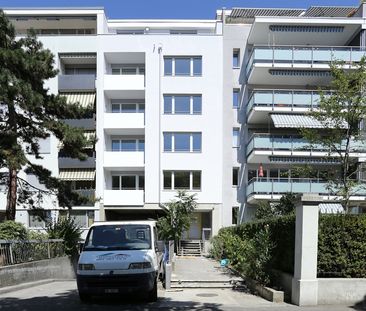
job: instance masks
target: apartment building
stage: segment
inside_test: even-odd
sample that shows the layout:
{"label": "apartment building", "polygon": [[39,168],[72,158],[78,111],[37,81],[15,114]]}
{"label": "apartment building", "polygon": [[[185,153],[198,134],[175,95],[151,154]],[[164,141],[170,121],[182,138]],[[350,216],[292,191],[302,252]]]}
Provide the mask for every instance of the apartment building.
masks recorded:
{"label": "apartment building", "polygon": [[[53,137],[41,142],[43,159],[39,160],[57,176],[70,183],[74,189],[91,198],[87,204],[73,207],[71,213],[83,228],[98,220],[155,219],[164,213],[162,205],[173,199],[177,190],[183,189],[197,196],[198,205],[189,231],[185,233],[184,239],[199,240],[216,233],[219,229],[251,218],[257,205],[263,200],[276,201],[286,192],[300,193],[309,192],[320,194],[332,204],[335,198],[328,193],[321,178],[307,179],[291,170],[294,165],[311,164],[320,171],[336,163],[324,159],[328,151],[319,149],[308,150],[304,147],[307,143],[299,135],[298,124],[317,125],[303,114],[316,106],[319,98],[318,87],[329,85],[329,62],[336,58],[349,62],[359,60],[364,54],[365,37],[364,28],[365,6],[358,7],[312,7],[308,9],[260,9],[238,8],[230,10],[217,10],[215,20],[109,20],[102,8],[18,9],[5,9],[6,13],[15,26],[19,36],[24,35],[29,28],[35,29],[44,45],[54,53],[59,76],[45,83],[51,92],[63,94],[69,102],[77,102],[82,105],[94,105],[95,113],[80,120],[66,120],[70,124],[83,127],[87,136],[96,138],[96,143],[88,148],[89,158],[84,162],[64,157],[61,144]],[[32,211],[19,207],[15,218],[32,228],[40,228],[45,225]],[[54,198],[46,198],[39,207],[44,209],[49,217],[55,219],[64,212]],[[356,209],[361,208],[364,197],[354,198]],[[352,155],[365,162],[366,154],[361,151]],[[5,197],[0,193],[0,211],[5,209]],[[32,176],[24,175],[28,181],[41,186]]]}

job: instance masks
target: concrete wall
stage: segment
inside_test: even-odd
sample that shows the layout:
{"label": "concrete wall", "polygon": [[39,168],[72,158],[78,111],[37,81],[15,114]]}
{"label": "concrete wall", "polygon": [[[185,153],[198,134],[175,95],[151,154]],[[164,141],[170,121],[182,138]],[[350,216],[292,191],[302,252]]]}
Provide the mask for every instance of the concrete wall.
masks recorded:
{"label": "concrete wall", "polygon": [[333,304],[337,305],[346,304],[354,304],[362,302],[366,304],[366,278],[354,278],[350,279],[342,278],[318,278],[318,305],[327,304]]}
{"label": "concrete wall", "polygon": [[56,258],[32,262],[20,264],[4,267],[0,267],[0,288],[2,287],[16,285],[28,282],[32,282],[37,281],[44,279],[71,279],[75,278],[74,270],[71,263],[69,257],[59,257],[61,258]]}

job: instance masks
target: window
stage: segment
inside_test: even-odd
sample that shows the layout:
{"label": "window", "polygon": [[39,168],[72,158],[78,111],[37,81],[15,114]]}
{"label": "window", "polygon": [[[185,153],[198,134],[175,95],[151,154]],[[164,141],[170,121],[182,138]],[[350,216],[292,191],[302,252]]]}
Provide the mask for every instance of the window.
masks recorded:
{"label": "window", "polygon": [[232,147],[236,147],[235,148],[239,147],[240,138],[239,135],[239,128],[233,128],[233,143]]}
{"label": "window", "polygon": [[239,169],[240,168],[234,167],[232,171],[232,185],[234,186],[238,186],[239,184]]}
{"label": "window", "polygon": [[143,103],[121,103],[117,101],[119,100],[112,100],[111,105],[111,112],[114,113],[144,113],[145,111],[145,104]]}
{"label": "window", "polygon": [[29,212],[28,210],[29,220],[29,227],[38,228],[45,228],[47,223],[49,223],[51,220],[51,211],[43,210],[30,210]]}
{"label": "window", "polygon": [[202,56],[196,56],[194,57],[164,57],[164,75],[169,76],[202,76]]}
{"label": "window", "polygon": [[201,189],[201,171],[164,171],[163,174],[164,185],[163,185],[165,190],[174,190],[178,189],[189,190],[197,191]]}
{"label": "window", "polygon": [[232,223],[233,225],[237,225],[238,223],[238,217],[239,207],[232,207]]}
{"label": "window", "polygon": [[236,68],[240,67],[240,49],[234,49],[233,52],[233,67]]}
{"label": "window", "polygon": [[200,152],[202,143],[202,133],[188,133],[168,132],[163,133],[164,139],[164,152]]}
{"label": "window", "polygon": [[117,29],[116,32],[117,34],[128,35],[139,35],[144,34],[144,29],[137,29],[125,30]]}
{"label": "window", "polygon": [[96,68],[94,67],[77,67],[65,66],[65,75],[95,75],[96,73]]}
{"label": "window", "polygon": [[70,218],[74,220],[75,224],[79,226],[81,228],[87,228],[90,224],[89,218],[88,215],[89,213],[86,211],[81,211],[83,210],[77,211],[78,210],[74,210],[69,212],[70,214]]}
{"label": "window", "polygon": [[112,65],[112,75],[144,75],[145,73],[145,66],[142,64],[132,65],[134,64],[129,64],[127,65]]}
{"label": "window", "polygon": [[144,188],[144,176],[142,175],[113,175],[112,178],[112,190],[143,190]]}
{"label": "window", "polygon": [[140,151],[144,151],[144,147],[145,141],[142,139],[112,139],[111,146],[111,151],[119,152],[122,151],[127,151],[131,152]]}
{"label": "window", "polygon": [[164,95],[164,114],[201,114],[202,110],[202,95]]}
{"label": "window", "polygon": [[238,107],[239,109],[239,89],[233,89],[233,108],[237,109]]}

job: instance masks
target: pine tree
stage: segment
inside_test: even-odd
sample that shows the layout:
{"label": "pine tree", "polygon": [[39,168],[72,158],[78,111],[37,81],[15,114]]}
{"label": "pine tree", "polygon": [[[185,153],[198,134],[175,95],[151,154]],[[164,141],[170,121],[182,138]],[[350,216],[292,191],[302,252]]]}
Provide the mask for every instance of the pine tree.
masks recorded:
{"label": "pine tree", "polygon": [[[6,219],[15,220],[15,212],[17,204],[22,205],[26,204],[33,206],[37,200],[41,200],[43,194],[54,194],[58,198],[60,206],[69,207],[74,203],[85,200],[75,193],[63,182],[52,176],[50,171],[41,165],[36,165],[29,160],[28,154],[32,154],[36,159],[41,158],[39,141],[53,135],[62,142],[64,153],[71,157],[85,160],[87,156],[82,150],[90,143],[84,136],[82,128],[73,128],[62,121],[66,119],[80,119],[91,110],[91,107],[82,108],[77,104],[66,104],[66,99],[62,96],[51,94],[44,86],[44,81],[55,77],[58,72],[54,67],[54,55],[48,50],[43,48],[42,43],[32,34],[18,40],[15,36],[15,30],[3,11],[0,11],[0,173],[0,185],[5,186],[7,193]],[[19,176],[21,169],[30,174],[34,174],[48,190],[38,189]],[[35,191],[38,195],[34,195]]]}

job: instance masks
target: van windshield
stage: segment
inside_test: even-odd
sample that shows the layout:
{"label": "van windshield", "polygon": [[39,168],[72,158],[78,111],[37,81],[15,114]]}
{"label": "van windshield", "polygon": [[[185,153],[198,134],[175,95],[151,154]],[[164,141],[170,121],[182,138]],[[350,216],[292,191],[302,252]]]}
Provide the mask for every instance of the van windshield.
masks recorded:
{"label": "van windshield", "polygon": [[106,225],[91,227],[84,245],[84,251],[107,250],[138,250],[151,249],[151,231],[150,226],[146,225]]}

